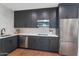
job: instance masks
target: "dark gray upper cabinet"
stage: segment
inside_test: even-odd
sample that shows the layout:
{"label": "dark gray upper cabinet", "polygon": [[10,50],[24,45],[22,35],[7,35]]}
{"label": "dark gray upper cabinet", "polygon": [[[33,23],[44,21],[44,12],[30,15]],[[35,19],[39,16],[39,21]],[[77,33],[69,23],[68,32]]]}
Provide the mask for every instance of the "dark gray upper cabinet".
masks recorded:
{"label": "dark gray upper cabinet", "polygon": [[[30,21],[32,24],[31,23],[32,27],[37,27],[37,14],[36,10],[32,10],[31,13],[31,21]],[[29,23],[29,25],[30,25],[30,24]]]}
{"label": "dark gray upper cabinet", "polygon": [[37,20],[49,20],[49,9],[37,9]]}
{"label": "dark gray upper cabinet", "polygon": [[38,9],[30,10],[16,11],[14,13],[14,27],[18,28],[22,28],[26,27],[31,28],[36,28],[37,26],[37,20],[50,20],[50,28],[55,28],[56,26],[56,12],[57,8],[45,8],[43,9]]}
{"label": "dark gray upper cabinet", "polygon": [[14,27],[24,27],[24,21],[25,23],[24,17],[24,13],[21,11],[17,11],[19,12],[14,12]]}
{"label": "dark gray upper cabinet", "polygon": [[79,17],[79,4],[78,6],[78,19]]}
{"label": "dark gray upper cabinet", "polygon": [[52,8],[50,9],[49,10],[49,16],[50,24],[50,28],[56,28],[57,26],[57,19],[58,21],[57,16],[57,8]]}
{"label": "dark gray upper cabinet", "polygon": [[52,28],[56,28],[57,26],[57,8],[55,7],[56,8],[51,8],[39,9],[37,11],[37,17],[38,15],[37,20],[49,20],[49,27]]}
{"label": "dark gray upper cabinet", "polygon": [[15,12],[14,17],[15,21],[14,19],[14,27],[22,28],[26,27],[30,27],[28,28],[32,27],[36,27],[36,13],[34,11],[28,10],[30,11],[19,11]]}
{"label": "dark gray upper cabinet", "polygon": [[78,10],[77,5],[73,4],[65,4],[67,3],[63,4],[65,3],[59,5],[59,18],[61,19],[74,18],[78,18]]}

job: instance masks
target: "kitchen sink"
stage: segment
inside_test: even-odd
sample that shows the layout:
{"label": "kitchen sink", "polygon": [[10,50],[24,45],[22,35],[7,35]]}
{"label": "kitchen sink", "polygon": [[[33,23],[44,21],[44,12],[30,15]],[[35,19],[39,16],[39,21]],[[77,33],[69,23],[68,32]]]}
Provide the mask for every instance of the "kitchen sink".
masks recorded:
{"label": "kitchen sink", "polygon": [[4,37],[9,36],[11,35],[0,35],[0,37]]}
{"label": "kitchen sink", "polygon": [[37,34],[39,35],[43,35],[48,36],[48,34]]}

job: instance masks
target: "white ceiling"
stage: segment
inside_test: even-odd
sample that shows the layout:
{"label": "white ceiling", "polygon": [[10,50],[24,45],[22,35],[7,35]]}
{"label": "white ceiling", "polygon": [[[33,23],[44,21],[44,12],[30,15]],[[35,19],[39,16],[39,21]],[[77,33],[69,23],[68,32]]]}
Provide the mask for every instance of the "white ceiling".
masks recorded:
{"label": "white ceiling", "polygon": [[58,3],[2,3],[2,5],[3,5],[13,10],[13,11],[24,10],[32,9],[43,8],[56,7],[58,6]]}

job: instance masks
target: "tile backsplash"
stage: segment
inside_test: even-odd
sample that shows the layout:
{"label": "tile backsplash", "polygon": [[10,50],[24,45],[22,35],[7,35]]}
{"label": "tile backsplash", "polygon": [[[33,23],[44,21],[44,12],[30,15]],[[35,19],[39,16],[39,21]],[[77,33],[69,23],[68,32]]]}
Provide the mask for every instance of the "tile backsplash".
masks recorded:
{"label": "tile backsplash", "polygon": [[[56,29],[54,28],[51,29],[47,28],[17,28],[15,29],[19,29],[20,33],[33,34],[56,34]],[[50,32],[50,30],[51,30],[51,31]]]}

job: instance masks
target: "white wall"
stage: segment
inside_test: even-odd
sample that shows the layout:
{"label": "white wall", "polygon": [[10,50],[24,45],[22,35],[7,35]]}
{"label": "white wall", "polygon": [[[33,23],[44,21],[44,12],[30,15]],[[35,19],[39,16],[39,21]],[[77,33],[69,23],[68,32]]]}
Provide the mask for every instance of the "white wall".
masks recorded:
{"label": "white wall", "polygon": [[24,10],[35,9],[44,8],[57,7],[58,5],[58,3],[1,3],[11,9],[16,11],[20,10]]}
{"label": "white wall", "polygon": [[14,32],[14,12],[6,7],[0,4],[0,32],[2,28],[5,28],[6,29],[6,33],[9,34],[15,33]]}

